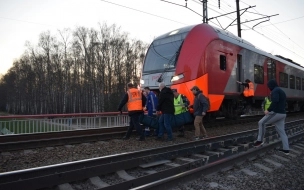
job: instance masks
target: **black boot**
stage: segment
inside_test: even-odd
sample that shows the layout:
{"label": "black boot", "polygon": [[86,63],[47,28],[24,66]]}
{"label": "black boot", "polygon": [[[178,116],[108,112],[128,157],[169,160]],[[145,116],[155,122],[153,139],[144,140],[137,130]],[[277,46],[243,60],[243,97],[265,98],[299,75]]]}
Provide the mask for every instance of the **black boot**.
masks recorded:
{"label": "black boot", "polygon": [[184,137],[184,126],[180,127],[178,131],[180,132],[178,136],[179,137]]}

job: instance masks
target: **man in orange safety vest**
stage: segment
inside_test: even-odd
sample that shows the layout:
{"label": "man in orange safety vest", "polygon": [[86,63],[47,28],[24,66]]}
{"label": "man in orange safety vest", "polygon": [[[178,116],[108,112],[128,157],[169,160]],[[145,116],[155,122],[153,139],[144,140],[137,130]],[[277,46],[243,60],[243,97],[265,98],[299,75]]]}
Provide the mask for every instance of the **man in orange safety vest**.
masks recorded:
{"label": "man in orange safety vest", "polygon": [[117,110],[121,112],[124,105],[127,104],[128,112],[129,117],[130,115],[130,123],[126,134],[123,138],[124,140],[128,140],[129,139],[134,128],[134,126],[136,130],[140,137],[136,139],[143,142],[145,139],[144,134],[139,122],[139,118],[142,113],[143,115],[143,107],[145,106],[146,102],[146,98],[141,92],[141,91],[134,87],[132,83],[128,83],[127,85],[128,89],[120,103]]}
{"label": "man in orange safety vest", "polygon": [[244,86],[244,90],[242,94],[240,95],[244,97],[244,99],[246,102],[244,106],[243,111],[244,111],[248,112],[248,110],[251,115],[251,106],[254,94],[254,84],[248,79],[246,79],[244,83],[239,81],[236,82]]}

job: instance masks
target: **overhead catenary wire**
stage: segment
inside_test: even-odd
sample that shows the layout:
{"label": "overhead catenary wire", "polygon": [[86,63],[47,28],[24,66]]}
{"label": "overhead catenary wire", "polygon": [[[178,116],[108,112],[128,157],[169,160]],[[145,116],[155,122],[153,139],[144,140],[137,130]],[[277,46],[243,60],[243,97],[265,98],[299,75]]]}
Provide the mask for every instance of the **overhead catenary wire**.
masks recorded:
{"label": "overhead catenary wire", "polygon": [[[299,47],[303,50],[304,50],[304,48],[303,48],[298,44],[295,42],[287,35],[277,27],[270,21],[268,22],[272,24],[270,25],[274,27],[285,37],[289,39],[287,40],[289,40],[293,43]],[[248,5],[248,4],[242,1],[239,2],[241,2],[247,5]],[[296,19],[303,18],[304,16],[300,17],[296,18]],[[257,13],[258,13],[258,11],[254,9]],[[293,20],[295,19],[290,19]],[[255,29],[254,31],[256,31]]]}
{"label": "overhead catenary wire", "polygon": [[135,11],[150,15],[156,17],[160,18],[174,22],[185,25],[188,25],[186,24],[178,21],[172,20],[174,19],[169,19],[165,17],[160,16],[150,13],[140,10],[134,8],[119,4],[115,3],[105,0],[99,0],[110,4],[111,4],[122,7]]}
{"label": "overhead catenary wire", "polygon": [[[101,1],[112,4],[118,6],[119,6],[130,9],[131,10],[139,12],[153,16],[163,19],[178,23],[185,25],[185,26],[189,24],[178,22],[180,21],[175,21],[175,20],[160,16],[150,13],[140,10],[122,5],[115,3],[110,2],[105,0],[99,0]],[[255,30],[252,30],[251,27],[247,26],[248,25],[243,24],[244,26],[262,36],[279,45],[279,46],[300,57],[303,58],[303,57],[291,50],[284,46],[280,45],[281,44],[276,43],[276,40],[273,40],[268,37],[264,34]],[[222,0],[226,5],[228,7],[224,8],[222,4],[221,7],[220,11],[218,11],[214,9],[209,7],[208,9],[215,12],[219,14],[223,14],[223,10],[227,11],[228,13],[227,9],[231,8],[232,10],[233,6],[229,5],[226,1]],[[192,0],[193,2],[201,4],[201,2],[196,0]],[[215,25],[221,27],[221,26],[211,21],[208,21]],[[228,18],[232,20],[234,19],[229,16],[225,16]],[[216,5],[212,5],[212,6],[217,7]],[[211,0],[210,2],[212,2]],[[242,2],[241,0],[240,2]],[[244,30],[246,30],[245,28]]]}
{"label": "overhead catenary wire", "polygon": [[[285,41],[284,44],[290,46],[292,46],[291,43],[295,44],[301,48],[303,48],[295,42],[290,39],[287,35],[282,32],[281,32],[282,34],[274,33],[275,32],[271,30],[267,31],[272,37],[279,39],[280,40],[275,40],[268,37],[264,34],[262,32],[258,32],[257,30],[254,30],[250,27],[245,24],[241,24],[244,26],[249,29],[241,29],[244,30],[251,30],[260,35],[277,44],[281,47],[282,47],[292,53],[302,58],[296,51],[290,49],[285,46],[280,45],[282,44],[277,43],[277,41],[281,41],[279,42]],[[228,6],[227,7],[231,8],[233,10],[237,9],[235,7],[230,5],[224,0],[221,1]],[[253,19],[248,17],[247,15],[244,15],[241,17],[246,18],[247,16],[248,20]],[[262,15],[264,14],[256,13],[254,14]],[[283,33],[284,38],[280,37],[278,36],[282,36],[282,35]],[[299,19],[303,17],[299,17],[295,19]],[[221,9],[225,10],[222,8],[223,6],[223,4],[222,4]],[[232,10],[227,11],[226,9],[226,12],[230,12]],[[228,18],[232,20],[232,18],[228,17],[226,18]],[[278,32],[279,31],[281,30],[277,28]],[[248,6],[250,5],[248,4],[244,3]],[[211,5],[215,7],[217,6],[215,5]],[[275,27],[277,27],[272,24],[271,25]],[[288,40],[290,41],[286,41],[286,37]],[[255,10],[256,9],[253,9],[257,12],[259,12]],[[252,13],[254,12],[249,12],[249,11],[247,12]],[[267,32],[265,31],[264,33]],[[192,0],[194,1],[196,0]],[[292,18],[291,20],[293,20]],[[213,23],[214,25],[214,22]]]}

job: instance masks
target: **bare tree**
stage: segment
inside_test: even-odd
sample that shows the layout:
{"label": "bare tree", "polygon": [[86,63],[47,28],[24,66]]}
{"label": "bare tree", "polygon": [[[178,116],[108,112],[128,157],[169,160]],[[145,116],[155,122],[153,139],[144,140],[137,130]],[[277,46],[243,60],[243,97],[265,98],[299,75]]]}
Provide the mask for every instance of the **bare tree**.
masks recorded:
{"label": "bare tree", "polygon": [[61,113],[96,112],[115,111],[122,95],[125,91],[126,83],[131,82],[138,82],[145,52],[147,48],[146,44],[139,40],[130,40],[127,33],[121,32],[120,26],[103,24],[99,24],[99,30],[77,27],[73,31],[69,29],[58,30],[58,42],[56,36],[51,35],[49,31],[40,34],[38,46],[34,46],[26,42],[27,49],[21,57],[15,61],[13,65],[6,74],[1,77],[0,82],[0,92],[6,96],[0,100],[0,109],[5,109],[13,113],[37,114],[48,113]]}

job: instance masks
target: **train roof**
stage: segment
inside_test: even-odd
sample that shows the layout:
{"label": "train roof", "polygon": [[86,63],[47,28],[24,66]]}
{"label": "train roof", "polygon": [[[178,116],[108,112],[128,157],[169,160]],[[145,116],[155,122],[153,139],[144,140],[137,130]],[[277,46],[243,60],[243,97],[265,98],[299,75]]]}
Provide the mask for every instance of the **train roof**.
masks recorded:
{"label": "train roof", "polygon": [[[304,71],[304,67],[300,66],[288,61],[259,49],[249,42],[239,37],[228,31],[209,25],[208,26],[212,28],[213,28],[216,33],[218,34],[219,38],[223,40],[239,46],[252,51],[270,58],[281,62],[292,67],[294,67],[296,68]],[[196,25],[191,25],[185,27],[174,30],[157,37],[155,40],[159,40],[160,39],[165,38],[176,33],[182,34],[183,33],[187,33],[191,31]]]}

